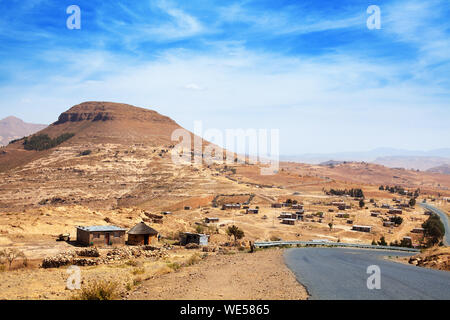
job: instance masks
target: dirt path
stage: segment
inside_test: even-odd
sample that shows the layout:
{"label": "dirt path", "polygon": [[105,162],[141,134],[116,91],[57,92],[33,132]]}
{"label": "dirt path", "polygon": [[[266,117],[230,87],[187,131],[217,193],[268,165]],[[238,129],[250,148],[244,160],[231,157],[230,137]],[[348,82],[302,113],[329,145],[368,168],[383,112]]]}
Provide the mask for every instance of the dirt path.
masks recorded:
{"label": "dirt path", "polygon": [[181,269],[180,271],[156,277],[146,281],[137,289],[129,295],[128,299],[176,299],[191,299],[195,300],[218,299],[295,299],[307,299],[306,289],[296,281],[292,272],[285,266],[282,254],[284,250],[276,249],[267,249],[252,254],[248,253],[239,253],[231,255],[223,255],[211,256],[195,265]]}

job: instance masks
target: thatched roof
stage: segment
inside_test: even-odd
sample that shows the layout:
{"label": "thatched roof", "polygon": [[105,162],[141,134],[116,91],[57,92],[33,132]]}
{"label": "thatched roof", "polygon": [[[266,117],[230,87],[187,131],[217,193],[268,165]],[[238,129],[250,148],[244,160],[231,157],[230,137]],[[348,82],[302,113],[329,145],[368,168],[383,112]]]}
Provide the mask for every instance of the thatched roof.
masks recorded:
{"label": "thatched roof", "polygon": [[158,233],[156,230],[148,226],[143,222],[140,223],[136,225],[128,231],[128,234],[137,235],[157,235]]}

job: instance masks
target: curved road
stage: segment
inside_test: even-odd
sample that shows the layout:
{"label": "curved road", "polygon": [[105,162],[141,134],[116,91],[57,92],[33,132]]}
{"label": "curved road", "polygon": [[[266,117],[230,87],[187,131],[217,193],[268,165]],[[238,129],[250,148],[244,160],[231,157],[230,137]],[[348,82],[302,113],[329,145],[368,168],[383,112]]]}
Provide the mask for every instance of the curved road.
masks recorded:
{"label": "curved road", "polygon": [[[285,251],[285,261],[287,265],[295,274],[298,281],[306,287],[311,299],[340,300],[357,300],[361,299],[380,300],[411,299],[417,300],[434,299],[450,299],[450,272],[423,268],[391,261],[383,258],[387,256],[409,256],[413,253],[393,251],[370,250],[339,248],[295,248]],[[371,275],[366,272],[369,265],[377,265],[380,269],[381,288],[369,290],[367,286],[367,280]]]}
{"label": "curved road", "polygon": [[447,214],[441,210],[433,206],[426,203],[421,203],[420,205],[426,209],[431,211],[437,214],[440,218],[444,225],[445,229],[445,234],[443,240],[444,245],[446,246],[450,246],[450,227],[449,218]]}

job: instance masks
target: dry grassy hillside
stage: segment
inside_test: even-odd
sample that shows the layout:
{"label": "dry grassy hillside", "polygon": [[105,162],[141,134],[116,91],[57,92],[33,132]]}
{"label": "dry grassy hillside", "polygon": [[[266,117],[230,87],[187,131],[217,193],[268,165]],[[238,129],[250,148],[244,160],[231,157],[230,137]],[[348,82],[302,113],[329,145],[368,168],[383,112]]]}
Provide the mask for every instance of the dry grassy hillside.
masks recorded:
{"label": "dry grassy hillside", "polygon": [[[362,188],[367,196],[379,202],[391,202],[394,195],[378,190],[378,184],[401,185],[410,188],[421,188],[422,195],[439,193],[446,195],[450,185],[448,175],[393,169],[365,163],[350,163],[332,166],[317,166],[294,163],[282,163],[279,172],[273,175],[261,175],[259,166],[241,164],[181,165],[171,162],[171,132],[180,127],[172,120],[153,111],[122,104],[99,102],[87,102],[73,107],[62,114],[57,121],[40,133],[55,137],[63,133],[75,133],[74,137],[50,150],[40,151],[25,151],[20,141],[6,147],[0,158],[3,169],[0,173],[0,210],[11,213],[0,224],[4,223],[3,234],[31,237],[42,235],[50,236],[73,228],[78,224],[113,223],[127,227],[146,218],[145,212],[160,214],[161,211],[173,211],[173,216],[164,219],[171,222],[154,227],[168,233],[193,229],[207,216],[217,216],[224,220],[220,229],[231,223],[240,223],[246,230],[248,239],[269,239],[273,237],[304,239],[323,236],[335,240],[342,238],[351,241],[369,241],[389,231],[379,227],[380,221],[370,218],[370,209],[359,209],[357,201],[343,198],[352,205],[351,214],[355,222],[374,225],[373,235],[350,232],[351,226],[334,218],[328,205],[333,199],[325,194],[323,190]],[[322,222],[313,221],[298,226],[281,226],[276,218],[280,212],[270,208],[271,203],[283,201],[288,198],[302,202],[311,213],[322,211],[326,213]],[[247,202],[252,206],[260,206],[260,214],[256,216],[245,215],[243,210],[224,212],[219,209],[222,203]],[[409,232],[409,228],[423,220],[412,216],[402,232],[392,233],[389,238],[396,239]],[[118,215],[119,210],[131,210],[128,216]],[[328,230],[328,222],[333,222],[336,228]],[[83,212],[92,211],[98,214],[84,216]],[[21,218],[20,222],[14,221],[18,214]],[[192,210],[183,210],[188,205]],[[57,218],[64,212],[63,219]],[[227,240],[221,236],[218,241]],[[213,208],[214,202],[219,208]]]}

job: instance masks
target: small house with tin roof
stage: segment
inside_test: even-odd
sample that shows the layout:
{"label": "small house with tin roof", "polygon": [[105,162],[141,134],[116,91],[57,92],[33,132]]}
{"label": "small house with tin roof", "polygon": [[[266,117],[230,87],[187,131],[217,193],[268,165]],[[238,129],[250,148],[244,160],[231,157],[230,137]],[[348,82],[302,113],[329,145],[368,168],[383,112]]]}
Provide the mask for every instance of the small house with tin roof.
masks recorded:
{"label": "small house with tin roof", "polygon": [[190,243],[193,243],[199,245],[207,246],[208,244],[209,235],[187,232],[185,232],[180,235],[180,244],[182,245],[186,245]]}
{"label": "small house with tin roof", "polygon": [[105,226],[77,226],[77,241],[80,245],[89,246],[102,246],[121,245],[125,245],[125,237],[126,229],[111,225]]}

